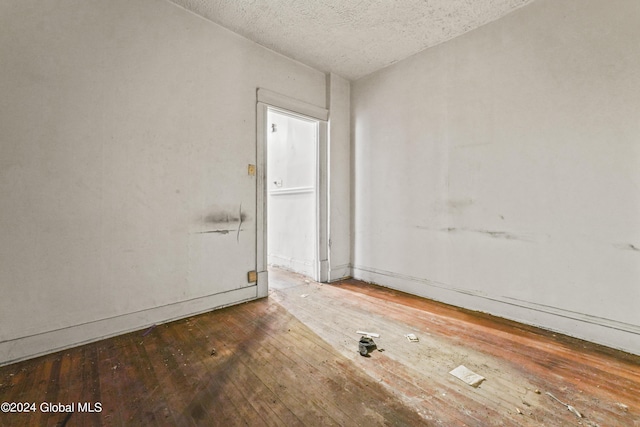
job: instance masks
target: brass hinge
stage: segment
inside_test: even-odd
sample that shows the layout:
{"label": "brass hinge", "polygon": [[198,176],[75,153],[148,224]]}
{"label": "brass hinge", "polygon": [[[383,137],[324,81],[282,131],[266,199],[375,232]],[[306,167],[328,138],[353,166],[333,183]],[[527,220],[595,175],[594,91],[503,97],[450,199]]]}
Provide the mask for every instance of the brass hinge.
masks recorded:
{"label": "brass hinge", "polygon": [[249,271],[247,275],[249,284],[250,283],[254,283],[257,282],[257,272],[255,271]]}

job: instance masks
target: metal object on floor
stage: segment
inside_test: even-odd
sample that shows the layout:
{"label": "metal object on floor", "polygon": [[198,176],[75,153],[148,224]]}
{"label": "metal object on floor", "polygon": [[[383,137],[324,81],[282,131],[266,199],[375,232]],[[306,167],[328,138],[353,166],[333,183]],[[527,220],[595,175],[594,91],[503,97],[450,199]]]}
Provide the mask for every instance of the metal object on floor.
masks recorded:
{"label": "metal object on floor", "polygon": [[370,352],[374,351],[377,348],[375,343],[372,338],[364,336],[360,339],[359,344],[359,354],[365,357],[368,357]]}

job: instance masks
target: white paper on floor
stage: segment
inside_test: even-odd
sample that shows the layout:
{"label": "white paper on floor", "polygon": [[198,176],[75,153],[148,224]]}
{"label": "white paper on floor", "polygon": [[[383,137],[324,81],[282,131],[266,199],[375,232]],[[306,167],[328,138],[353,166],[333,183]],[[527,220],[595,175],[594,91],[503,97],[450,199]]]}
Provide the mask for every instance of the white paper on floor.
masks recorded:
{"label": "white paper on floor", "polygon": [[415,334],[414,334],[411,333],[404,336],[409,340],[407,341],[414,342],[418,342],[419,340]]}
{"label": "white paper on floor", "polygon": [[485,379],[485,378],[475,373],[464,366],[461,365],[448,373],[458,378],[468,384],[474,387],[478,387]]}

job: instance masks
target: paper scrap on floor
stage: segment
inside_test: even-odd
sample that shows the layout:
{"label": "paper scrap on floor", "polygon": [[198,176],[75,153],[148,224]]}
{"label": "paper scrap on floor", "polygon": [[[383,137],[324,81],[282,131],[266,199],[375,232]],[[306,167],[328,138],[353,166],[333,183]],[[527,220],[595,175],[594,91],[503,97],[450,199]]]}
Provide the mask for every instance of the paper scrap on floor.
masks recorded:
{"label": "paper scrap on floor", "polygon": [[411,342],[418,342],[419,340],[416,335],[411,333],[404,336]]}
{"label": "paper scrap on floor", "polygon": [[461,365],[448,373],[458,378],[468,384],[474,387],[478,387],[486,378],[483,377],[475,373],[464,366]]}
{"label": "paper scrap on floor", "polygon": [[362,331],[359,330],[355,332],[357,333],[368,337],[377,338],[378,338],[381,336],[377,333]]}

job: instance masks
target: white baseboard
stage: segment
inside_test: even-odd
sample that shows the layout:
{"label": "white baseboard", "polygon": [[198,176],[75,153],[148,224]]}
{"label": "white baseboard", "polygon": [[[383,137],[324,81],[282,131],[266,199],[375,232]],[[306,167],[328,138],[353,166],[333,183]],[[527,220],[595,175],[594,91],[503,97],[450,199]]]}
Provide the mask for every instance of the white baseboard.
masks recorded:
{"label": "white baseboard", "polygon": [[106,319],[88,322],[83,324],[6,341],[0,343],[0,366],[40,356],[84,344],[146,328],[154,324],[160,324],[184,318],[257,298],[257,285],[248,287],[157,307]]}
{"label": "white baseboard", "polygon": [[351,264],[342,264],[344,265],[332,266],[329,267],[329,276],[328,281],[333,282],[352,277]]}
{"label": "white baseboard", "polygon": [[562,309],[506,297],[486,295],[462,289],[457,289],[448,285],[428,280],[363,266],[354,266],[353,271],[354,278],[453,305],[494,315],[600,344],[635,354],[640,355],[640,326]]}
{"label": "white baseboard", "polygon": [[309,277],[314,277],[314,266],[312,260],[301,260],[273,254],[269,254],[267,259],[269,264],[274,266],[279,267],[302,274]]}

